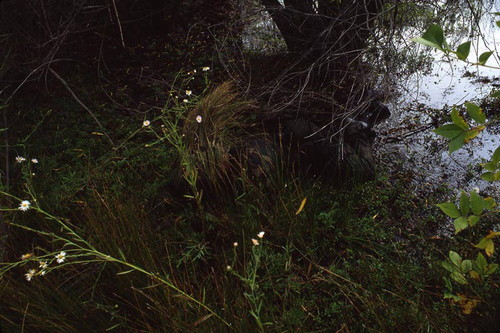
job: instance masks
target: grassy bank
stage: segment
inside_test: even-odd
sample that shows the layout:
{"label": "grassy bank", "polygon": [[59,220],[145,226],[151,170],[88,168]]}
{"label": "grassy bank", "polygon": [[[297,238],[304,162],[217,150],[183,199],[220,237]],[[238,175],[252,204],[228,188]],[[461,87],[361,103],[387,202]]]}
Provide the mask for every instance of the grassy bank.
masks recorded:
{"label": "grassy bank", "polygon": [[[3,331],[71,332],[82,331],[150,332],[231,331],[372,332],[416,331],[436,332],[483,331],[489,329],[499,302],[494,296],[495,281],[488,287],[472,315],[465,315],[462,306],[443,299],[443,269],[440,264],[448,250],[462,244],[451,237],[439,236],[447,221],[434,205],[448,193],[445,189],[429,194],[415,193],[411,173],[380,170],[376,179],[365,183],[346,183],[340,186],[292,172],[279,154],[275,155],[275,168],[258,177],[249,170],[246,159],[232,159],[225,155],[227,145],[238,143],[249,130],[243,117],[219,117],[218,124],[211,124],[219,109],[211,110],[202,94],[181,89],[167,98],[167,104],[155,113],[112,116],[114,109],[104,103],[99,110],[104,128],[98,128],[91,114],[82,112],[72,99],[49,100],[29,113],[19,112],[19,119],[10,130],[11,146],[10,185],[2,199],[3,215],[8,227],[0,284],[0,297],[10,301],[0,303],[0,318]],[[243,116],[250,105],[234,96],[228,111],[241,106]],[[23,200],[28,200],[31,206],[25,212],[17,208]],[[223,147],[211,146],[210,142],[224,142]],[[24,161],[17,163],[14,156],[25,157]],[[115,144],[109,144],[103,129]]]}

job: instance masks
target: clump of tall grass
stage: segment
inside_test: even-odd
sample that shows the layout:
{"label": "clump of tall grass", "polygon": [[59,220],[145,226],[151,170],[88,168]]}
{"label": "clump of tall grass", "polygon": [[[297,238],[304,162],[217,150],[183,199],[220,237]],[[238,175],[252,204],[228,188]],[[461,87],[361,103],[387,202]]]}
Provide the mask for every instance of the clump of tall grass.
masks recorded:
{"label": "clump of tall grass", "polygon": [[238,157],[237,152],[242,150],[250,136],[249,129],[250,125],[247,119],[252,112],[256,112],[256,107],[254,103],[245,99],[237,90],[232,82],[228,81],[220,85],[201,99],[197,105],[188,112],[182,131],[186,143],[185,147],[191,158],[191,162],[195,165],[198,172],[199,180],[203,187],[207,187],[219,193],[234,185],[234,180],[241,172],[241,162]]}

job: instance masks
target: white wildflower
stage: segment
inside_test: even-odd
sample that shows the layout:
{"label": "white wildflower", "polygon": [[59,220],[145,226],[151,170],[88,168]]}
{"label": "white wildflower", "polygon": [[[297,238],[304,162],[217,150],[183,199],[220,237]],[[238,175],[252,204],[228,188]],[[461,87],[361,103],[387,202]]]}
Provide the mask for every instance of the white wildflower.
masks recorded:
{"label": "white wildflower", "polygon": [[210,70],[210,67],[206,66],[202,68],[203,69],[201,70],[205,72]]}
{"label": "white wildflower", "polygon": [[35,158],[31,159],[31,162],[35,164],[39,163],[37,162],[39,161]]}
{"label": "white wildflower", "polygon": [[237,241],[236,243],[235,241],[233,244],[234,247],[237,247],[238,245]]}
{"label": "white wildflower", "polygon": [[191,96],[192,92],[191,90],[186,90],[186,92],[185,92],[187,96]]}
{"label": "white wildflower", "polygon": [[199,115],[197,115],[196,118],[195,118],[198,123],[201,123],[202,121],[202,117]]}
{"label": "white wildflower", "polygon": [[36,272],[36,270],[34,269],[30,269],[25,275],[26,280],[29,281],[31,280]]}
{"label": "white wildflower", "polygon": [[262,232],[259,232],[257,236],[261,239],[264,237],[265,232],[264,231],[260,231]]}
{"label": "white wildflower", "polygon": [[183,99],[183,102],[186,103],[189,101],[187,99]]}
{"label": "white wildflower", "polygon": [[57,263],[63,263],[65,261],[66,253],[67,252],[62,251],[57,255],[54,257],[57,259]]}
{"label": "white wildflower", "polygon": [[472,189],[477,193],[481,192],[480,191],[479,186],[478,188],[477,186]]}
{"label": "white wildflower", "polygon": [[254,246],[260,245],[259,244],[258,240],[254,239],[251,239]]}
{"label": "white wildflower", "polygon": [[15,159],[17,163],[21,163],[25,161],[27,159],[23,158],[25,157],[17,156]]}
{"label": "white wildflower", "polygon": [[42,270],[48,267],[47,262],[45,261],[40,261],[39,264],[39,268],[43,269]]}
{"label": "white wildflower", "polygon": [[19,210],[23,211],[27,211],[30,207],[31,204],[30,203],[28,200],[23,200],[18,208]]}
{"label": "white wildflower", "polygon": [[143,125],[144,127],[148,127],[151,123],[149,120],[145,120],[143,123]]}

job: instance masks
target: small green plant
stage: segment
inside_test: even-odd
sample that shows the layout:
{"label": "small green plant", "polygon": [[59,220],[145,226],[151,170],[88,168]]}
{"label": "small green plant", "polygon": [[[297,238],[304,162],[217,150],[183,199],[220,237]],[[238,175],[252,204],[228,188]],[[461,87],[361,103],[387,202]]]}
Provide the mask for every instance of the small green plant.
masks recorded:
{"label": "small green plant", "polygon": [[249,313],[255,320],[261,332],[265,332],[264,327],[267,324],[262,322],[261,313],[264,295],[260,288],[258,278],[258,271],[261,266],[261,262],[263,254],[264,238],[264,230],[258,233],[258,239],[251,239],[252,243],[252,259],[250,263],[248,263],[243,274],[239,274],[234,268],[235,267],[237,251],[236,251],[238,244],[234,242],[233,265],[227,267],[228,271],[240,279],[243,284],[245,285],[246,291],[244,295],[250,304],[251,309]]}

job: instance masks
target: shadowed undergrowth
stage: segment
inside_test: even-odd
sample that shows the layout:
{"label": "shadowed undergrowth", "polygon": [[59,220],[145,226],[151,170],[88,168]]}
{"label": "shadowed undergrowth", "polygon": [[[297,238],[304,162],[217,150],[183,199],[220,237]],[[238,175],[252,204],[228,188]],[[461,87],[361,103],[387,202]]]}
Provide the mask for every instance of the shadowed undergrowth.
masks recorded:
{"label": "shadowed undergrowth", "polygon": [[[29,159],[12,166],[17,180],[10,189],[17,197],[3,197],[4,216],[9,226],[6,252],[2,263],[0,297],[9,301],[0,303],[1,326],[6,332],[23,330],[44,332],[103,331],[131,332],[250,331],[345,331],[404,331],[453,332],[476,325],[477,331],[487,326],[483,318],[494,315],[494,299],[485,297],[474,318],[463,315],[460,306],[443,301],[441,288],[440,247],[457,245],[454,240],[434,238],[441,224],[431,195],[424,200],[412,192],[411,174],[395,174],[389,177],[381,170],[377,179],[363,184],[348,183],[336,188],[290,170],[282,151],[269,158],[256,149],[256,161],[244,160],[249,155],[233,153],[241,147],[251,145],[255,137],[246,121],[255,108],[226,83],[205,97],[190,93],[186,102],[173,98],[148,124],[134,114],[113,124],[110,134],[120,144],[117,149],[109,149],[101,135],[92,134],[92,118],[73,113],[74,104],[68,103],[41,121],[35,134],[55,131],[61,118],[66,117],[63,139],[50,146],[50,136],[36,135],[19,146],[17,152]],[[31,208],[24,212],[17,209],[20,200],[30,200]],[[273,160],[273,169],[264,168],[263,157]],[[252,163],[263,172],[257,175],[248,167]],[[65,251],[64,261],[58,263],[55,257]],[[25,278],[31,268],[35,270],[28,282]],[[43,268],[40,261],[48,261],[48,268]],[[185,94],[182,85],[177,94]]]}

